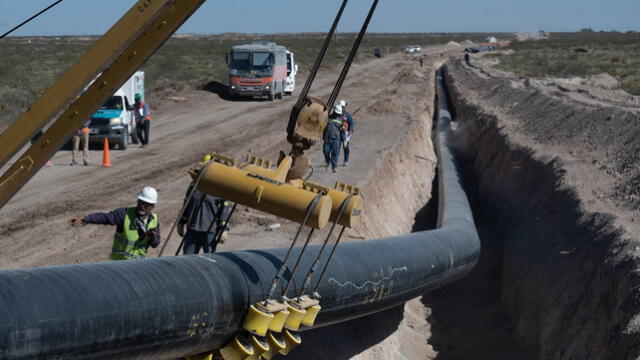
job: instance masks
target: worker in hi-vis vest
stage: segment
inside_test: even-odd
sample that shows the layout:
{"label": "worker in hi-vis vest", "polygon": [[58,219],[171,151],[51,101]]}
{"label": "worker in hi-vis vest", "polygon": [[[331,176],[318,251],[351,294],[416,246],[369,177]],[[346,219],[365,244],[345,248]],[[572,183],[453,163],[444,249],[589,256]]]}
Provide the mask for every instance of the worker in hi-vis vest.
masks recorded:
{"label": "worker in hi-vis vest", "polygon": [[111,260],[125,260],[146,258],[149,247],[156,248],[160,243],[160,231],[158,218],[157,214],[152,212],[157,202],[158,193],[153,187],[144,187],[139,193],[137,199],[137,205],[134,207],[120,208],[107,213],[95,213],[80,217],[69,219],[69,225],[73,227],[88,224],[99,224],[116,226],[116,231],[113,242],[111,256]]}

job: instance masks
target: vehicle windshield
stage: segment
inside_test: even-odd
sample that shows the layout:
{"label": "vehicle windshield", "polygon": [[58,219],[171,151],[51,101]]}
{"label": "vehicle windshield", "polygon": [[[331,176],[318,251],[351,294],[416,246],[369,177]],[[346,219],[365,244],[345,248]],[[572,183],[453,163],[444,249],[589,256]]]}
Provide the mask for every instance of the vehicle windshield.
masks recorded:
{"label": "vehicle windshield", "polygon": [[231,60],[229,70],[230,75],[256,75],[254,76],[269,75],[272,71],[272,55],[268,52],[231,52]]}
{"label": "vehicle windshield", "polygon": [[292,61],[291,54],[287,54],[287,76],[290,76],[292,71]]}
{"label": "vehicle windshield", "polygon": [[122,97],[120,96],[111,96],[100,109],[118,110],[122,110],[123,108],[122,101]]}

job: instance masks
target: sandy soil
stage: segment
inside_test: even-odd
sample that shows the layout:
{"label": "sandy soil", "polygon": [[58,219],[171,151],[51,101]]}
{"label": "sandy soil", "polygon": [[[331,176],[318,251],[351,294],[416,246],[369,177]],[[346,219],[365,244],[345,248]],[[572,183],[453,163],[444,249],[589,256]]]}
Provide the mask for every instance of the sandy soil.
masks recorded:
{"label": "sandy soil", "polygon": [[[281,101],[228,101],[214,92],[194,91],[183,95],[189,102],[179,103],[169,100],[155,106],[151,134],[151,146],[145,149],[133,146],[127,151],[111,151],[112,168],[101,168],[101,151],[91,151],[90,167],[69,166],[70,153],[62,150],[52,158],[54,166],[42,169],[1,211],[0,268],[13,268],[105,260],[109,252],[113,229],[99,226],[86,226],[75,231],[66,227],[65,221],[71,217],[97,211],[105,211],[132,204],[139,188],[148,184],[159,189],[160,201],[157,207],[165,239],[176,216],[189,180],[186,170],[202,157],[203,152],[215,151],[240,158],[249,153],[275,160],[279,150],[288,150],[284,131],[294,96]],[[319,145],[312,150],[313,162],[318,166],[312,180],[332,186],[336,180],[361,185],[369,175],[369,170],[398,139],[410,122],[409,117],[422,93],[416,90],[423,74],[407,87],[395,78],[397,74],[415,67],[414,59],[395,55],[367,64],[354,64],[342,95],[351,105],[350,109],[357,121],[357,132],[352,145],[352,160],[348,168],[341,168],[337,174],[328,173],[319,165],[324,163]],[[294,225],[242,207],[238,213],[231,241],[223,246],[221,250],[245,248],[284,246]],[[311,94],[326,99],[338,72],[336,68],[333,74],[321,74]],[[264,232],[268,225],[276,222],[284,225],[274,232]],[[168,248],[171,254],[179,244],[175,236]]]}

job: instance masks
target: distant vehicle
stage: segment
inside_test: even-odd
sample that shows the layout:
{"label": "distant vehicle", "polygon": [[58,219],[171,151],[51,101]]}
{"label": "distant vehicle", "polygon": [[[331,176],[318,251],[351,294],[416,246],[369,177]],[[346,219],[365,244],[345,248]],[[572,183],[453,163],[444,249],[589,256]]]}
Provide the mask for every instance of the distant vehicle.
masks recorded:
{"label": "distant vehicle", "polygon": [[469,47],[464,49],[464,52],[471,53],[475,53],[489,51],[496,49],[496,46],[475,46],[473,47]]}
{"label": "distant vehicle", "polygon": [[416,52],[415,49],[415,48],[412,44],[411,46],[407,46],[404,50],[404,53],[412,53]]}
{"label": "distant vehicle", "polygon": [[[227,55],[226,59],[229,69],[229,93],[232,97],[239,96],[265,96],[270,100],[281,98],[285,92],[285,88],[287,77],[287,49],[283,46],[278,45],[272,42],[255,41],[255,42],[233,46]],[[291,70],[296,70],[294,66]]]}
{"label": "distant vehicle", "polygon": [[143,101],[145,92],[144,83],[144,72],[138,71],[119,89],[92,115],[89,127],[90,131],[89,136],[90,143],[96,143],[101,144],[107,136],[110,145],[117,149],[126,150],[128,146],[130,135],[132,143],[138,143],[136,133],[134,117],[132,111],[135,93],[141,93]]}
{"label": "distant vehicle", "polygon": [[295,62],[295,58],[293,53],[287,50],[286,52],[287,56],[287,76],[285,84],[284,91],[285,95],[291,95],[295,89],[295,77],[298,71],[298,66]]}
{"label": "distant vehicle", "polygon": [[421,52],[422,50],[421,46],[419,45],[414,45],[413,48],[414,48],[414,52]]}
{"label": "distant vehicle", "polygon": [[381,58],[381,53],[380,49],[376,48],[373,51],[373,55],[378,58]]}

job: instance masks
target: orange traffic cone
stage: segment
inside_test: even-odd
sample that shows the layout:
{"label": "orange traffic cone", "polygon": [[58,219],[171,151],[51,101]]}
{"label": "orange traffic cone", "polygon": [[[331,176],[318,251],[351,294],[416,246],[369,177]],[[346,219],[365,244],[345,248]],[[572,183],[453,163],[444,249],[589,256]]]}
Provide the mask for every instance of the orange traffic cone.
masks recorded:
{"label": "orange traffic cone", "polygon": [[103,158],[103,167],[109,167],[111,166],[110,159],[109,146],[108,139],[106,136],[104,139]]}

